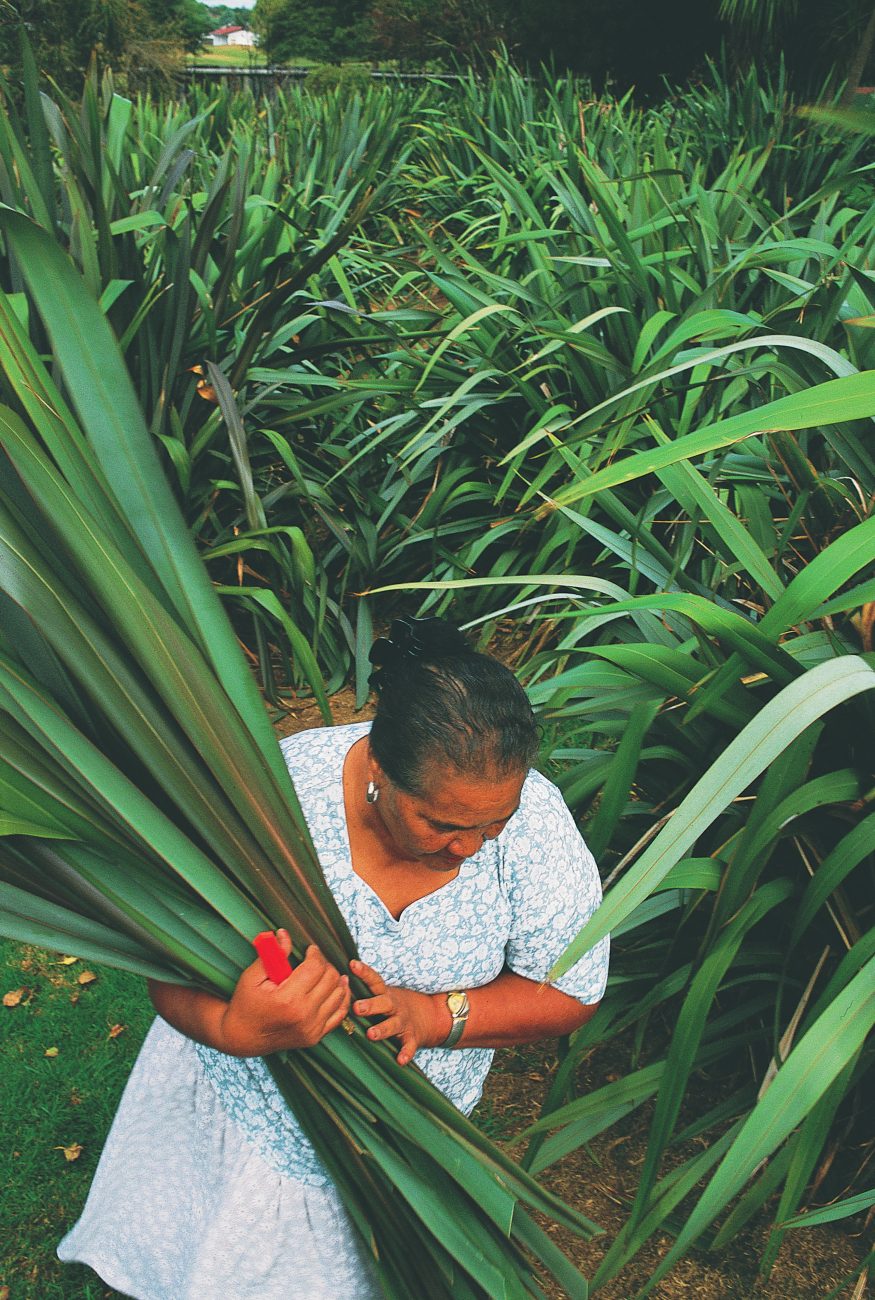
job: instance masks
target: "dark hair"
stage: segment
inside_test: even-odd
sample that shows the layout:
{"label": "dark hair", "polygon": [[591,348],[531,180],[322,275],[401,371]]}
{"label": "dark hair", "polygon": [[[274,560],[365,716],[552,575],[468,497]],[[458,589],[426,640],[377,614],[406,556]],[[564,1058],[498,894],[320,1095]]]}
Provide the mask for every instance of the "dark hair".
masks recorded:
{"label": "dark hair", "polygon": [[408,794],[422,794],[423,772],[431,758],[449,764],[462,773],[505,773],[528,770],[538,750],[539,732],[529,701],[515,676],[495,658],[473,651],[461,633],[446,620],[405,618],[393,621],[388,638],[380,638],[372,647],[370,659],[377,666],[369,681],[378,694],[377,710],[370,735],[371,750],[389,779]]}

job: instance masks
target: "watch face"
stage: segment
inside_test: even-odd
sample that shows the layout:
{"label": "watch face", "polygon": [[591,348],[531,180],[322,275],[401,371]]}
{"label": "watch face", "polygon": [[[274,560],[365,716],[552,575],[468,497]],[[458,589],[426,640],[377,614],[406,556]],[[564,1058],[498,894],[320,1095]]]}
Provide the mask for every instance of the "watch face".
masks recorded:
{"label": "watch face", "polygon": [[453,992],[447,996],[447,1005],[453,1017],[455,1017],[465,1009],[467,1001],[466,993],[462,992]]}

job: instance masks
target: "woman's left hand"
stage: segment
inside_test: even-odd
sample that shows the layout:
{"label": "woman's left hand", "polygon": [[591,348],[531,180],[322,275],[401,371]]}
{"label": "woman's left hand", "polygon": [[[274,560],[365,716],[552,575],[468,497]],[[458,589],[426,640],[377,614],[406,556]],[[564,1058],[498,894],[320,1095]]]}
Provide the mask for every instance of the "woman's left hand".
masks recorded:
{"label": "woman's left hand", "polygon": [[403,1066],[410,1062],[419,1048],[440,1045],[451,1029],[451,1018],[446,1010],[442,1018],[438,999],[430,995],[386,984],[380,973],[359,961],[351,961],[350,966],[352,973],[363,980],[373,997],[353,1001],[352,1010],[356,1015],[365,1017],[384,1016],[384,1020],[368,1028],[367,1035],[370,1040],[377,1041],[388,1038],[399,1038],[402,1045],[397,1057],[398,1064]]}

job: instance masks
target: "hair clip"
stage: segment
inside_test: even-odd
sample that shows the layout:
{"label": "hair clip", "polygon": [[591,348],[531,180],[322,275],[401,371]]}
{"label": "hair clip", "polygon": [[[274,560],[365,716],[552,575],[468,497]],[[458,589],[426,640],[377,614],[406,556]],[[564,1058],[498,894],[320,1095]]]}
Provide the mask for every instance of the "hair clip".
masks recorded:
{"label": "hair clip", "polygon": [[369,661],[379,667],[390,665],[404,655],[416,658],[423,657],[433,653],[437,647],[433,644],[429,644],[429,631],[435,631],[443,626],[443,621],[433,617],[422,618],[402,617],[393,620],[388,637],[380,637],[373,643],[369,655]]}

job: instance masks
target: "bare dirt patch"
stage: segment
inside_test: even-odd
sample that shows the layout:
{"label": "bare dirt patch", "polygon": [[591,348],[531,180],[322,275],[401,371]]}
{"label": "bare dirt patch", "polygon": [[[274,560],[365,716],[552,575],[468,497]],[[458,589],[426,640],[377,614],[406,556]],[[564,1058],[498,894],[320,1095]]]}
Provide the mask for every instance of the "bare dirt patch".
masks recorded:
{"label": "bare dirt patch", "polygon": [[[275,723],[276,734],[281,738],[305,730],[320,727],[324,725],[318,705],[310,699],[300,699],[288,707],[288,711]],[[370,701],[360,710],[356,710],[354,690],[349,687],[345,687],[329,698],[334,725],[342,725],[370,720],[373,716],[374,709]]]}
{"label": "bare dirt patch", "polygon": [[[768,1215],[761,1215],[717,1255],[699,1251],[680,1262],[652,1293],[654,1300],[820,1300],[858,1271],[867,1248],[853,1221],[789,1233],[769,1279],[762,1279],[757,1267],[768,1236]],[[585,1241],[545,1224],[586,1277],[592,1277],[609,1245],[626,1220],[646,1146],[651,1109],[644,1107],[543,1173],[541,1182],[604,1229],[605,1235]],[[475,1118],[496,1141],[505,1144],[538,1118],[556,1064],[553,1044],[508,1049],[498,1054]],[[646,1244],[634,1261],[596,1293],[605,1300],[629,1300],[647,1282],[673,1242],[668,1234],[657,1235]],[[622,1048],[612,1043],[596,1049],[582,1067],[580,1085],[596,1090],[627,1069]],[[308,700],[300,700],[276,726],[280,736],[323,725],[317,706]],[[344,688],[329,699],[335,725],[367,720],[373,716],[372,702],[357,711],[353,689]],[[842,1293],[850,1300],[863,1300],[870,1293],[849,1283]],[[701,1102],[703,1110],[713,1103],[713,1092],[703,1080]],[[549,1284],[545,1289],[552,1300],[563,1300],[564,1292]]]}
{"label": "bare dirt patch", "polygon": [[[762,1215],[718,1253],[699,1251],[680,1261],[652,1293],[654,1300],[813,1300],[821,1300],[857,1271],[867,1249],[863,1237],[834,1224],[789,1233],[768,1281],[758,1275],[759,1258],[768,1238],[768,1217]],[[559,1229],[548,1228],[586,1277],[592,1278],[609,1245],[626,1220],[644,1154],[651,1111],[643,1108],[541,1174],[540,1182],[606,1230],[604,1235],[585,1242]],[[489,1078],[476,1118],[502,1144],[537,1119],[556,1064],[551,1044],[501,1051]],[[648,1280],[673,1243],[668,1234],[657,1234],[619,1275],[598,1289],[599,1300],[630,1300]],[[586,1063],[586,1072],[592,1088],[604,1085],[625,1067],[614,1044],[596,1049]],[[862,1300],[869,1291],[856,1291],[850,1283],[842,1295]],[[565,1293],[556,1287],[545,1286],[552,1300],[563,1300]],[[712,1097],[703,1084],[702,1109],[711,1104]]]}

